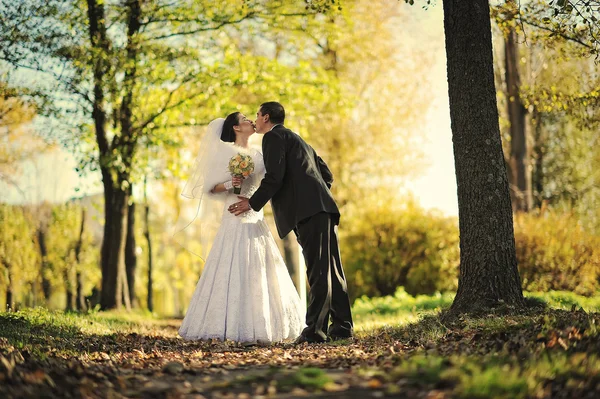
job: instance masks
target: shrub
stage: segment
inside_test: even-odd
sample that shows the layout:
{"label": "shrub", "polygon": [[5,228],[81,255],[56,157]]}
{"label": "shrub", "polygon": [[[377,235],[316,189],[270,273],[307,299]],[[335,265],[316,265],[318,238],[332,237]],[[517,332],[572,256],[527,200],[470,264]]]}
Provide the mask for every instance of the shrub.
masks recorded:
{"label": "shrub", "polygon": [[[392,208],[381,205],[372,205],[350,217],[341,230],[341,248],[351,296],[353,300],[364,295],[371,297],[394,295],[397,287],[403,286],[408,294],[414,295],[456,290],[459,267],[458,227],[456,218],[447,218],[433,212],[424,211],[412,200],[400,207]],[[572,214],[547,211],[542,213],[519,214],[514,216],[516,254],[524,290],[533,292],[570,291],[580,295],[592,296],[600,290],[600,237],[586,231]]]}
{"label": "shrub", "polygon": [[520,274],[523,284],[523,289],[529,291],[544,291],[557,290],[570,291],[582,295],[593,295],[600,287],[599,281],[600,273],[600,237],[587,233],[570,213],[560,214],[552,212],[545,212],[541,214],[523,214],[515,215],[515,236],[517,256]]}
{"label": "shrub", "polygon": [[362,211],[351,219],[342,231],[341,241],[342,257],[348,277],[350,294],[353,299],[362,295],[373,296],[394,295],[398,286],[404,286],[408,294],[432,294],[438,291],[456,290],[458,271],[458,230],[456,219],[444,217],[432,212],[426,212],[413,201],[409,201],[402,208],[392,209],[381,206],[373,206]]}

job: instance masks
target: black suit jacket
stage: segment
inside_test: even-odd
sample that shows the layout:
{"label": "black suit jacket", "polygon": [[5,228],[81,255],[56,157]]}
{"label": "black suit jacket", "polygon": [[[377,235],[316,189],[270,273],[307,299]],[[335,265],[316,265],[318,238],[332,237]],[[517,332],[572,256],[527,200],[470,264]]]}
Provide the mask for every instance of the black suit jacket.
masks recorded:
{"label": "black suit jacket", "polygon": [[266,173],[259,187],[250,199],[250,206],[256,211],[260,210],[270,199],[271,201],[278,233],[281,238],[285,237],[300,221],[321,212],[328,212],[336,215],[339,222],[339,210],[330,191],[333,180],[332,174],[326,164],[317,154],[313,148],[309,145],[297,134],[281,125],[277,125],[269,132],[264,135],[262,147]]}

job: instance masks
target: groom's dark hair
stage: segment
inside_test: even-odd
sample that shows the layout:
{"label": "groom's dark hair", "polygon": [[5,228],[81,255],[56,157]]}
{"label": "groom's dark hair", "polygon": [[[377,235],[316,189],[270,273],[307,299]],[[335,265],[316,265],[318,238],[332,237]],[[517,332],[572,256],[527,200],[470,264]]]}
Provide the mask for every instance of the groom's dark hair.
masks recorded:
{"label": "groom's dark hair", "polygon": [[283,124],[285,119],[285,112],[284,108],[280,103],[276,102],[264,102],[260,107],[260,111],[262,115],[269,115],[270,121],[274,124]]}

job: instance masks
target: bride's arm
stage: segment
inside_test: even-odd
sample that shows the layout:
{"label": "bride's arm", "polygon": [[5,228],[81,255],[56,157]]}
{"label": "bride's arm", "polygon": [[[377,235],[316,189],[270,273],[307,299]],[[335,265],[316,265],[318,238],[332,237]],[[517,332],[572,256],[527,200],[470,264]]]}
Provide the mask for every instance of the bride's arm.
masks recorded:
{"label": "bride's arm", "polygon": [[227,183],[221,183],[218,184],[213,187],[210,191],[212,194],[224,192],[229,190],[225,187],[225,184],[231,182],[225,182]]}
{"label": "bride's arm", "polygon": [[214,194],[223,192],[228,191],[235,185],[240,185],[243,180],[243,178],[237,177],[232,177],[232,179],[233,180],[222,183],[217,184],[209,191]]}

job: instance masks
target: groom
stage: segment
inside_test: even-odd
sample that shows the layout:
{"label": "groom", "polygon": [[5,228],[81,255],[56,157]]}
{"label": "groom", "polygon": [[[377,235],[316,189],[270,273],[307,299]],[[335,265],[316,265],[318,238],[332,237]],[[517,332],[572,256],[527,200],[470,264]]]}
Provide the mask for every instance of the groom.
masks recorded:
{"label": "groom", "polygon": [[330,191],[333,177],[326,164],[300,136],[283,126],[285,115],[284,107],[276,102],[266,102],[260,106],[255,124],[257,133],[265,133],[262,145],[266,174],[256,192],[248,199],[240,197],[241,201],[228,207],[231,213],[239,215],[251,209],[259,211],[270,199],[278,232],[281,239],[293,230],[303,250],[310,289],[306,320],[307,326],[296,340],[297,345],[304,342],[315,343],[352,337],[353,333],[353,325],[347,287],[339,252],[337,232],[340,216],[339,211]]}

